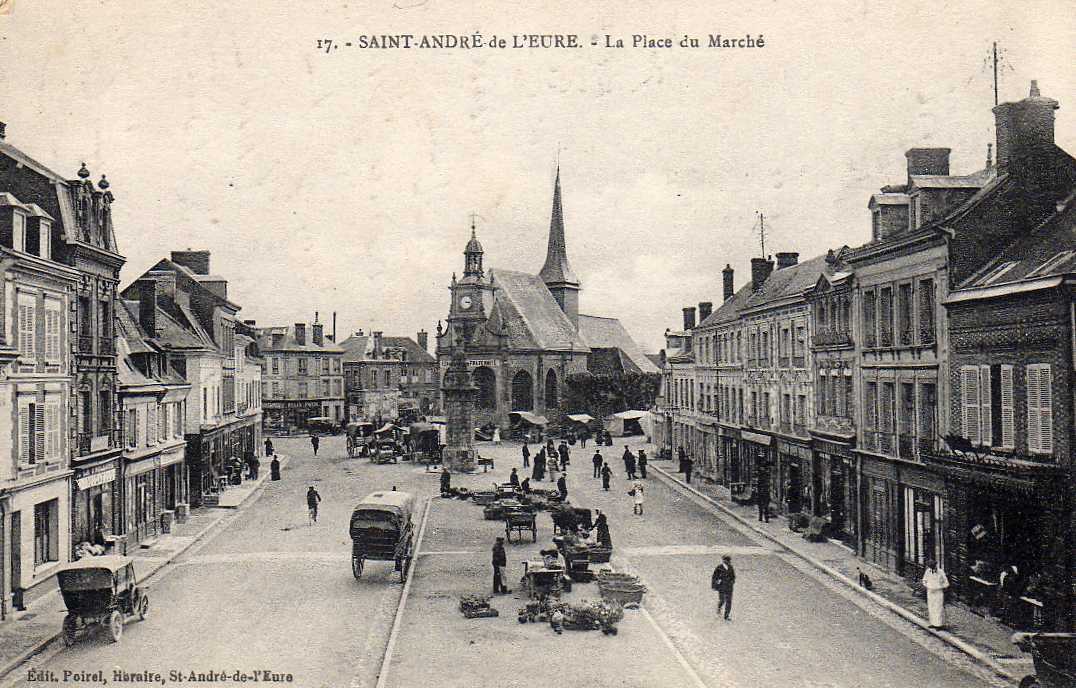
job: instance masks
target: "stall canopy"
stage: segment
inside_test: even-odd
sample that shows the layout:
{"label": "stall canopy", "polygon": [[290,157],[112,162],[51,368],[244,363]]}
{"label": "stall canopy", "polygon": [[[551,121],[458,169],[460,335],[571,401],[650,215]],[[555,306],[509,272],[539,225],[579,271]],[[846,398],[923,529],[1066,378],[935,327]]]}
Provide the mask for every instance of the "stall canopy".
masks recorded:
{"label": "stall canopy", "polygon": [[533,413],[525,411],[514,411],[509,414],[511,416],[516,416],[521,420],[536,426],[544,426],[548,425],[548,420],[543,416],[537,415]]}
{"label": "stall canopy", "polygon": [[570,420],[576,422],[585,424],[590,422],[594,420],[594,418],[587,414],[568,414],[566,417]]}
{"label": "stall canopy", "polygon": [[649,434],[650,420],[650,415],[649,411],[629,410],[613,414],[606,423],[606,428],[609,433],[614,436]]}
{"label": "stall canopy", "polygon": [[392,432],[400,428],[392,423],[387,423],[377,430],[376,430],[375,434],[384,434]]}

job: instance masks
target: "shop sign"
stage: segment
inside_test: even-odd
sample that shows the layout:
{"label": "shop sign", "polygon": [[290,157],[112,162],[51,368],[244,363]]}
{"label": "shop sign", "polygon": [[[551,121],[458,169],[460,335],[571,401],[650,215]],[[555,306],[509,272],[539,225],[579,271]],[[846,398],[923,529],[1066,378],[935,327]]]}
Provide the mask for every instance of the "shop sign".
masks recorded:
{"label": "shop sign", "polygon": [[742,431],[741,436],[743,440],[766,446],[770,446],[771,441],[771,437],[767,435],[763,435],[747,431]]}
{"label": "shop sign", "polygon": [[162,467],[182,462],[185,453],[183,449],[180,448],[164,454],[162,454],[160,464]]}
{"label": "shop sign", "polygon": [[76,486],[79,491],[83,491],[98,486],[113,482],[116,478],[116,470],[114,466],[110,468],[91,473],[76,478]]}
{"label": "shop sign", "polygon": [[144,473],[159,467],[161,465],[160,456],[158,455],[128,465],[125,474],[128,477]]}

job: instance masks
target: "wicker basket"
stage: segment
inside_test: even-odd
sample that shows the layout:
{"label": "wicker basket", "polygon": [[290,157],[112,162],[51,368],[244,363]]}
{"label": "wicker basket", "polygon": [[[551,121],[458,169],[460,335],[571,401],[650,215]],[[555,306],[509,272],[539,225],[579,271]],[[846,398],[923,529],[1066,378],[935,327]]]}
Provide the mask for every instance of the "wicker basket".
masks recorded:
{"label": "wicker basket", "polygon": [[601,597],[605,600],[614,601],[622,605],[625,605],[633,603],[637,604],[641,603],[646,590],[645,586],[640,584],[628,585],[618,585],[602,584],[599,578],[599,588]]}
{"label": "wicker basket", "polygon": [[591,563],[607,563],[610,561],[612,550],[611,548],[596,547],[592,547],[589,551]]}

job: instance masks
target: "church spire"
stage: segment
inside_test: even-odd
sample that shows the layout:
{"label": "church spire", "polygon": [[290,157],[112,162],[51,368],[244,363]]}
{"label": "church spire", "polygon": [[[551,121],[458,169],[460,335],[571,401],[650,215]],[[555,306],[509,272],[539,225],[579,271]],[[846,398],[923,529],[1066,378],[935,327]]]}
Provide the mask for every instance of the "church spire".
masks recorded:
{"label": "church spire", "polygon": [[564,285],[579,286],[579,281],[572,270],[567,257],[566,251],[561,196],[560,177],[558,164],[556,175],[546,260],[538,276],[551,288],[557,285]]}

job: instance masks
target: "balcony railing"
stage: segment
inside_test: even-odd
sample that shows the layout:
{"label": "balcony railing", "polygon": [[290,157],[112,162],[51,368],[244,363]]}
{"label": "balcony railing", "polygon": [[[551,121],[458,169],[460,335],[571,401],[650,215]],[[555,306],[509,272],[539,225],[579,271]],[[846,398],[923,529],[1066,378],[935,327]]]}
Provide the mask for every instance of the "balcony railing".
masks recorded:
{"label": "balcony railing", "polygon": [[851,333],[846,331],[821,331],[813,334],[811,339],[812,345],[816,347],[825,346],[852,346],[853,342],[851,337]]}
{"label": "balcony railing", "polygon": [[783,368],[789,368],[790,358],[787,356],[782,356],[778,358],[778,367]]}
{"label": "balcony railing", "polygon": [[78,337],[78,351],[81,353],[93,353],[93,342],[94,338],[92,335],[80,334]]}
{"label": "balcony railing", "polygon": [[864,444],[866,450],[887,454],[892,454],[895,442],[895,434],[890,432],[876,431],[864,431]]}
{"label": "balcony railing", "polygon": [[793,356],[791,360],[791,364],[793,368],[806,368],[805,362],[806,363],[804,356]]}
{"label": "balcony railing", "polygon": [[115,353],[115,345],[112,337],[102,337],[104,336],[98,338],[98,354],[106,355]]}
{"label": "balcony railing", "polygon": [[106,450],[114,445],[111,441],[112,437],[111,432],[107,430],[97,432],[84,432],[78,434],[78,455],[82,456]]}

